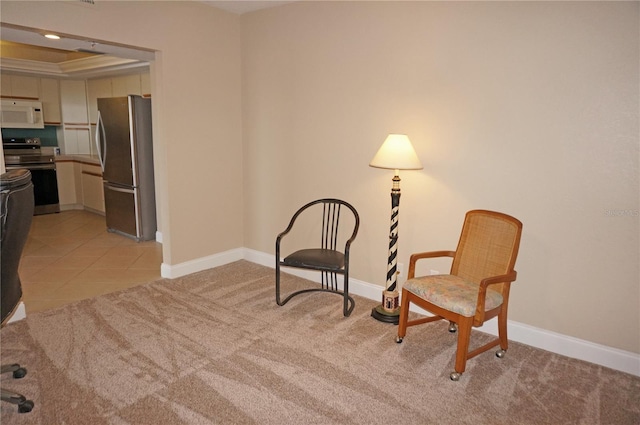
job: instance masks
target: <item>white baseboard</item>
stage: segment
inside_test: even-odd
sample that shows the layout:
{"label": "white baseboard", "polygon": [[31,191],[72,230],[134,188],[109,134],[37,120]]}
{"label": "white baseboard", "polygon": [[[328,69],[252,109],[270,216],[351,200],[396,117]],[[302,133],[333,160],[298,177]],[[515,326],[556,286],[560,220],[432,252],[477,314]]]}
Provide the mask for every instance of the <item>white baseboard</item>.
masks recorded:
{"label": "white baseboard", "polygon": [[[509,320],[508,327],[510,340],[518,342],[555,353],[593,363],[640,377],[640,354],[625,351],[549,331]],[[224,265],[242,259],[271,268],[275,268],[275,256],[246,248],[239,248],[175,265],[161,264],[161,276],[173,279],[193,273]],[[350,293],[377,301],[381,301],[383,287],[351,278],[350,283]],[[294,269],[287,269],[287,273],[302,277],[318,283],[319,273]],[[478,330],[497,336],[497,322],[493,320],[488,322]],[[21,304],[10,321],[20,320],[26,316],[24,304]],[[412,311],[422,314],[429,315],[426,311],[412,306]]]}
{"label": "white baseboard", "polygon": [[162,277],[171,279],[180,277],[197,272],[220,266],[244,259],[244,248],[238,248],[232,250],[189,261],[175,265],[168,265],[164,263],[161,264],[161,275]]}
{"label": "white baseboard", "polygon": [[[509,340],[518,342],[558,354],[597,364],[637,376],[640,376],[640,354],[625,351],[545,330],[510,320],[508,324],[508,334]],[[351,278],[350,283],[350,293],[381,302],[383,288],[377,285]],[[244,249],[244,259],[268,267],[275,268],[275,256],[248,249]],[[294,269],[287,269],[285,272],[318,282],[318,274]],[[491,320],[477,330],[497,336],[497,320]],[[412,305],[410,310],[423,315],[432,315],[424,310]]]}
{"label": "white baseboard", "polygon": [[23,301],[20,301],[18,305],[12,315],[6,323],[10,323],[18,321],[26,318],[26,309]]}

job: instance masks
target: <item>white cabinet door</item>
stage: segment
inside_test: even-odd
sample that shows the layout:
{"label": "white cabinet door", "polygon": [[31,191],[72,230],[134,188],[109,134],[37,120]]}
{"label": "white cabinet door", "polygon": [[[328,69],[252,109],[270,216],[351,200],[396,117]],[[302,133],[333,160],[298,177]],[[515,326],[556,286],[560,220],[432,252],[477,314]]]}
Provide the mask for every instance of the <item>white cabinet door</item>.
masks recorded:
{"label": "white cabinet door", "polygon": [[91,210],[103,213],[105,212],[104,192],[101,168],[100,167],[87,164],[82,164],[82,182],[83,204],[85,208]]}
{"label": "white cabinet door", "polygon": [[57,181],[58,185],[59,202],[63,211],[65,206],[72,210],[77,202],[76,192],[74,170],[74,161],[66,160],[62,161],[57,161],[56,164]]}
{"label": "white cabinet door", "polygon": [[144,96],[151,96],[151,92],[150,75],[149,73],[144,73],[140,75],[141,81],[141,94]]}
{"label": "white cabinet door", "polygon": [[64,127],[64,133],[63,153],[66,155],[81,154],[91,154],[91,136],[89,128],[83,127]]}
{"label": "white cabinet door", "polygon": [[1,77],[1,81],[0,94],[5,97],[9,97],[33,100],[39,100],[39,79],[36,77],[2,74]]}
{"label": "white cabinet door", "polygon": [[14,75],[11,79],[12,92],[12,96],[17,97],[33,99],[39,99],[39,79],[35,77],[22,76]]}
{"label": "white cabinet door", "polygon": [[85,80],[60,80],[60,90],[63,122],[66,124],[77,125],[88,125],[89,123],[88,117],[86,84]]}
{"label": "white cabinet door", "polygon": [[104,79],[88,80],[87,85],[88,90],[89,114],[90,123],[95,125],[97,121],[97,98],[108,98],[113,97],[112,86],[112,78],[106,78]]}
{"label": "white cabinet door", "polygon": [[62,121],[60,102],[60,89],[58,80],[49,78],[40,78],[40,99],[43,105],[44,123],[51,125],[60,125]]}
{"label": "white cabinet door", "polygon": [[112,78],[113,97],[118,97],[130,95],[141,95],[141,85],[140,74],[135,74]]}
{"label": "white cabinet door", "polygon": [[11,75],[3,74],[1,75],[0,76],[0,95],[3,97],[11,97],[12,90],[11,85]]}

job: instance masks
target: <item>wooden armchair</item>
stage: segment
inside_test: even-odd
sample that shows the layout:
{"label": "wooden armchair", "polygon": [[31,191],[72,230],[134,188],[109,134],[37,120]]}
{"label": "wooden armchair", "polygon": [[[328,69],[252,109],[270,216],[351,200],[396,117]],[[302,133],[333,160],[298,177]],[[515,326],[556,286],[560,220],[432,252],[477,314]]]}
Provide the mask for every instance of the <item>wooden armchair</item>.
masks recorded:
{"label": "wooden armchair", "polygon": [[[466,214],[462,231],[456,251],[438,251],[413,254],[410,258],[408,278],[402,289],[400,318],[396,342],[401,343],[406,334],[407,327],[439,320],[446,320],[450,321],[449,332],[458,332],[458,339],[455,363],[455,371],[449,375],[452,380],[457,381],[465,370],[467,360],[493,347],[500,345],[500,350],[495,354],[502,359],[508,347],[507,332],[507,315],[510,284],[516,280],[515,264],[518,252],[522,229],[522,222],[506,214],[482,210],[473,210]],[[418,260],[437,257],[453,257],[450,274],[415,277],[416,264]],[[481,327],[485,321],[498,316],[498,338],[476,349],[469,351],[471,331],[472,327]],[[408,321],[409,306],[411,302],[435,315]]]}

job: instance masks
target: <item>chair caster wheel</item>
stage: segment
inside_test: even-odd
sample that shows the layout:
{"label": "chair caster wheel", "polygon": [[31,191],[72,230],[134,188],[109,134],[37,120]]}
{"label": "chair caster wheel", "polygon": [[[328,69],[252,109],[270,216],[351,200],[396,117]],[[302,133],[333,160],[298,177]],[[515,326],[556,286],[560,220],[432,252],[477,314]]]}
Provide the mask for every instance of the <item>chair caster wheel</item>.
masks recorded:
{"label": "chair caster wheel", "polygon": [[26,400],[18,405],[18,412],[21,413],[26,413],[31,412],[34,406],[34,402],[30,400]]}
{"label": "chair caster wheel", "polygon": [[453,381],[459,381],[461,374],[457,372],[452,372],[450,375],[450,379]]}
{"label": "chair caster wheel", "polygon": [[496,352],[496,357],[500,358],[501,360],[506,354],[506,350],[502,349],[501,349]]}
{"label": "chair caster wheel", "polygon": [[13,371],[13,378],[16,379],[20,379],[27,375],[27,370],[24,368],[21,367]]}
{"label": "chair caster wheel", "polygon": [[457,327],[455,323],[450,322],[448,329],[449,332],[452,333],[456,333],[457,329]]}
{"label": "chair caster wheel", "polygon": [[403,338],[402,338],[398,336],[395,341],[399,344],[403,342]]}

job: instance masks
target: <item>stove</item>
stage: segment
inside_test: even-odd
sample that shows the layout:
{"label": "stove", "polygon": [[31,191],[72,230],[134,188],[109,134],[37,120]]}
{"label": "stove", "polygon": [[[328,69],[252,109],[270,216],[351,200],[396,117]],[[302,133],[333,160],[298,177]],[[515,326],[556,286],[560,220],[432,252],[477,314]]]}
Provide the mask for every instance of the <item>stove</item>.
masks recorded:
{"label": "stove", "polygon": [[32,164],[44,164],[55,163],[54,155],[42,153],[41,142],[40,138],[3,138],[3,146],[5,161],[5,165],[10,166]]}
{"label": "stove", "polygon": [[2,138],[5,163],[7,170],[25,168],[31,171],[34,188],[35,208],[35,215],[60,212],[55,157],[53,154],[43,152],[40,138]]}

